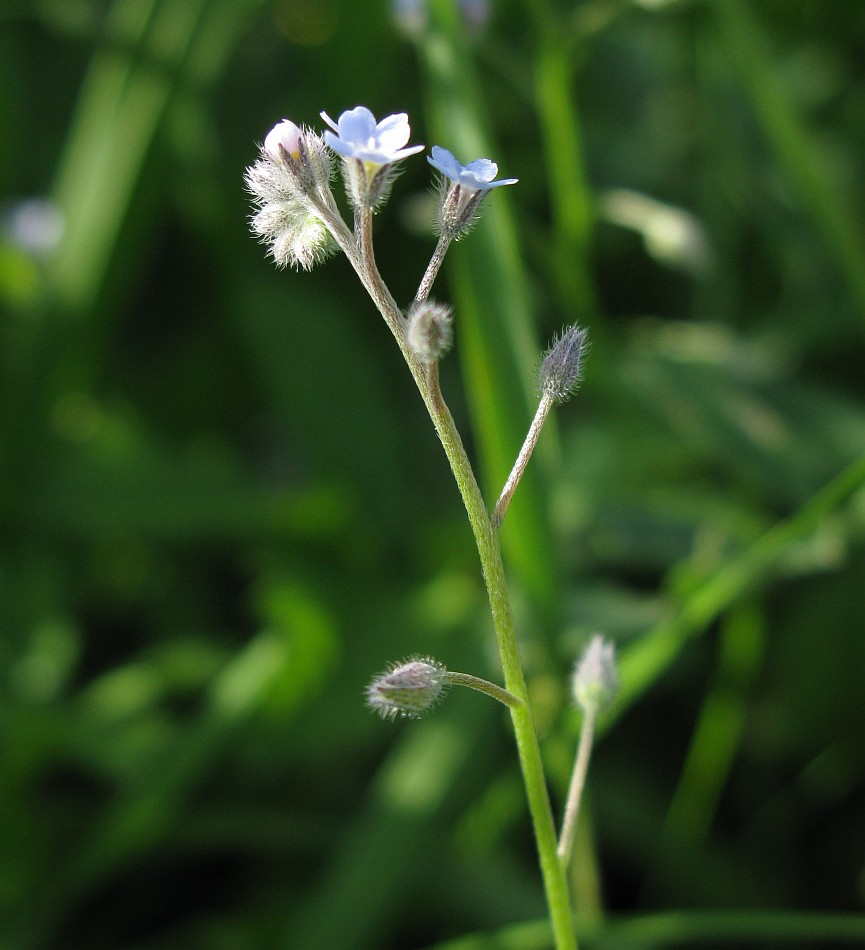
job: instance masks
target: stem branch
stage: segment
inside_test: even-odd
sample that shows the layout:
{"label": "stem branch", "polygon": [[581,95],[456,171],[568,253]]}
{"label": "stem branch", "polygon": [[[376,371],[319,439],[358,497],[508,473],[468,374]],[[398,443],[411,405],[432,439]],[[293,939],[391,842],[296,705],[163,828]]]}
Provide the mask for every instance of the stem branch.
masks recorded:
{"label": "stem branch", "polygon": [[[437,373],[431,373],[407,348],[401,311],[377,270],[372,250],[372,212],[359,216],[356,223],[361,233],[353,237],[335,208],[322,205],[319,211],[391,330],[408,365],[443,447],[465,506],[477,546],[493,619],[506,690],[518,703],[509,706],[555,941],[556,950],[577,950],[567,880],[557,855],[556,834],[537,736],[532,718],[497,532],[492,523],[460,435],[438,385]],[[441,261],[432,269],[437,256],[435,252],[428,271],[430,287]]]}
{"label": "stem branch", "polygon": [[512,497],[516,490],[535,447],[542,428],[554,403],[554,399],[546,393],[542,396],[537,410],[517,459],[495,506],[491,519],[494,528],[498,529],[503,521]]}

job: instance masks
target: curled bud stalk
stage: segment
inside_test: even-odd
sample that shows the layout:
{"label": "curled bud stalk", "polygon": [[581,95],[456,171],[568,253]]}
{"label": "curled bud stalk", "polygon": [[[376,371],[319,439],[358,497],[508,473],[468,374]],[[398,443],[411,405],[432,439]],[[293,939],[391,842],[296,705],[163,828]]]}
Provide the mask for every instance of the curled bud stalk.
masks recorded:
{"label": "curled bud stalk", "polygon": [[612,703],[618,688],[618,679],[615,662],[613,644],[599,635],[594,635],[575,668],[572,679],[572,694],[575,702],[583,712],[583,721],[557,851],[560,862],[566,867],[570,861],[580,804],[585,784],[598,714]]}
{"label": "curled bud stalk", "polygon": [[567,400],[576,390],[581,379],[582,360],[587,344],[587,330],[574,325],[567,328],[554,342],[542,359],[539,369],[539,386],[543,395],[548,397],[554,402],[559,404]]}
{"label": "curled bud stalk", "polygon": [[575,390],[581,377],[582,357],[586,347],[587,331],[575,325],[566,329],[542,358],[538,373],[541,396],[537,410],[517,459],[493,510],[491,518],[494,529],[500,526],[534,449],[546,419],[553,406],[566,400]]}
{"label": "curled bud stalk", "polygon": [[283,267],[289,265],[309,269],[334,252],[336,245],[321,210],[334,204],[329,183],[331,172],[330,159],[322,139],[309,129],[302,129],[289,120],[283,120],[269,132],[261,149],[260,159],[245,171],[245,182],[257,209],[251,219],[251,229],[268,248],[277,265]]}
{"label": "curled bud stalk", "polygon": [[463,686],[486,694],[511,708],[521,705],[520,700],[507,690],[484,679],[468,674],[448,670],[437,661],[429,657],[414,657],[392,665],[370,683],[366,690],[367,705],[386,719],[405,718],[419,718],[438,704],[449,686]]}
{"label": "curled bud stalk", "polygon": [[451,347],[453,339],[452,311],[448,306],[431,301],[413,304],[408,314],[406,338],[410,351],[423,363],[429,365],[437,362]]}

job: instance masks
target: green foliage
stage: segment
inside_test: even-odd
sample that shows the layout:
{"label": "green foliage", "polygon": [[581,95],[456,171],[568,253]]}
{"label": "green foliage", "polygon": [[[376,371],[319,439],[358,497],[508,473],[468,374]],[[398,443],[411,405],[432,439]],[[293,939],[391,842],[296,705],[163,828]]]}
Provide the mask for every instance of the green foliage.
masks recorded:
{"label": "green foliage", "polygon": [[[307,124],[363,102],[378,115],[407,110],[418,142],[447,146],[462,162],[487,154],[521,184],[496,194],[474,232],[452,249],[435,295],[454,304],[456,352],[442,364],[442,382],[493,503],[535,409],[530,370],[553,333],[578,319],[592,328],[583,386],[543,438],[502,530],[530,690],[559,815],[580,723],[566,696],[571,663],[595,629],[618,641],[623,690],[594,756],[574,866],[583,947],[861,944],[865,842],[863,408],[865,78],[858,5],[707,0],[492,3],[492,21],[472,33],[448,0],[431,2],[428,29],[409,40],[392,25],[387,6],[316,0],[45,1],[4,11],[0,25],[2,235],[0,250],[0,944],[5,948],[268,948],[547,947],[550,939],[512,742],[499,709],[462,690],[422,723],[384,724],[363,708],[364,684],[393,657],[431,653],[451,667],[499,679],[476,553],[445,461],[393,341],[341,257],[306,275],[275,271],[247,231],[242,175],[264,133],[283,116]],[[414,158],[376,221],[378,264],[401,304],[408,304],[434,245],[426,218],[429,166]],[[31,250],[16,238],[12,217],[29,197],[53,199],[66,227],[55,249]]]}

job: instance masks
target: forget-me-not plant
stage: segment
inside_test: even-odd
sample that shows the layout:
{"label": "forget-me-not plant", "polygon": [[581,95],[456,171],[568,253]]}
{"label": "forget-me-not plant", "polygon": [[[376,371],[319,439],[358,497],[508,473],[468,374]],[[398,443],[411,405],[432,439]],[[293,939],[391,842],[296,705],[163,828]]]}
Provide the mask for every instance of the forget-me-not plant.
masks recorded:
{"label": "forget-me-not plant", "polygon": [[[266,135],[257,161],[246,172],[245,180],[256,208],[250,224],[278,264],[309,268],[336,247],[343,251],[394,336],[421,395],[449,461],[468,514],[481,561],[505,683],[503,687],[469,674],[451,671],[432,657],[414,657],[393,665],[371,682],[366,693],[368,705],[386,718],[416,718],[438,704],[449,686],[463,685],[497,699],[509,709],[519,755],[557,950],[576,948],[566,872],[595,720],[603,702],[583,704],[584,724],[561,836],[556,834],[522,666],[497,533],[551,407],[565,400],[579,385],[587,333],[575,325],[564,330],[540,363],[538,412],[497,503],[489,511],[439,384],[438,364],[452,344],[454,315],[450,307],[427,299],[450,244],[467,233],[485,198],[495,189],[518,182],[513,178],[496,180],[498,166],[484,157],[462,165],[449,150],[435,145],[428,162],[441,174],[437,218],[439,240],[410,307],[402,310],[379,274],[373,247],[373,211],[387,199],[396,164],[423,150],[424,146],[407,144],[412,134],[406,113],[396,113],[378,121],[370,110],[360,105],[342,113],[336,123],[324,111],[320,114],[329,127],[322,136],[285,118]],[[616,686],[612,647],[597,637],[577,672],[576,694],[611,698]],[[354,210],[353,228],[348,226],[338,208],[330,186],[334,155],[342,163],[348,198]],[[587,676],[602,675],[582,684],[579,669]]]}

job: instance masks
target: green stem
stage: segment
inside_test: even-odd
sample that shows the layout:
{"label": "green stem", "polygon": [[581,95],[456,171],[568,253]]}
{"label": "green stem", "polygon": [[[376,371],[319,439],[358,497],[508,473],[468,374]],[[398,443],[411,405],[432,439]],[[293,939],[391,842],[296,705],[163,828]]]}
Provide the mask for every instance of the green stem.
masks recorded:
{"label": "green stem", "polygon": [[489,681],[473,675],[454,671],[448,671],[445,675],[445,682],[451,685],[457,685],[469,688],[485,694],[495,699],[510,708],[517,708],[520,704],[520,700],[507,690]]}
{"label": "green stem", "polygon": [[510,710],[554,935],[556,950],[577,950],[565,871],[558,860],[556,834],[543,769],[539,745],[533,724],[497,533],[491,523],[485,504],[458,431],[442,397],[429,398],[423,379],[414,375],[449,461],[467,511],[478,549],[493,619],[506,687],[521,703]]}
{"label": "green stem", "polygon": [[352,240],[345,225],[332,208],[321,205],[319,210],[395,337],[423,399],[449,462],[467,512],[478,550],[492,614],[506,690],[518,701],[510,710],[555,941],[556,950],[577,950],[566,876],[557,856],[557,838],[543,768],[540,749],[532,718],[497,532],[493,526],[459,432],[437,384],[437,379],[407,348],[403,327],[404,320],[397,304],[382,280],[372,256],[371,215],[362,216],[358,222],[361,232],[358,242]]}

